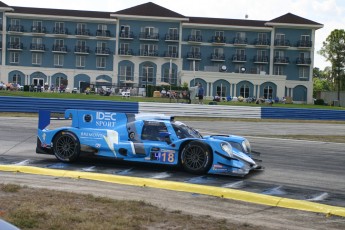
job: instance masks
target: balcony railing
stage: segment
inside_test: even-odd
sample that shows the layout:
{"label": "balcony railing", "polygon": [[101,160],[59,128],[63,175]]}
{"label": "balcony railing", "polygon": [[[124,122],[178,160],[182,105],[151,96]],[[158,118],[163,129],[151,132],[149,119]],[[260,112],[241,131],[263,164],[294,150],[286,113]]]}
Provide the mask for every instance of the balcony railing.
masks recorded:
{"label": "balcony railing", "polygon": [[169,58],[178,58],[178,53],[176,52],[165,51],[164,53],[164,57]]}
{"label": "balcony railing", "polygon": [[96,47],[95,52],[96,55],[109,55],[111,52],[109,48]]}
{"label": "balcony railing", "polygon": [[269,46],[270,44],[270,40],[268,39],[257,39],[259,38],[255,39],[254,44],[256,46]]}
{"label": "balcony railing", "polygon": [[75,35],[78,36],[90,36],[91,34],[90,35],[90,30],[88,29],[76,29],[75,31]]}
{"label": "balcony railing", "polygon": [[134,55],[133,51],[131,50],[133,49],[119,49],[118,52],[119,55],[126,55],[130,56]]}
{"label": "balcony railing", "polygon": [[179,39],[179,34],[172,34],[168,33],[166,34],[165,35],[165,41],[178,41]]}
{"label": "balcony railing", "polygon": [[132,31],[128,31],[130,32],[120,32],[120,39],[134,39],[134,35]]}
{"label": "balcony railing", "polygon": [[212,43],[219,44],[225,44],[226,42],[226,37],[222,36],[212,36],[211,41]]}
{"label": "balcony railing", "polygon": [[53,45],[52,50],[53,52],[58,53],[67,53],[68,50],[66,45],[62,46],[58,45]]}
{"label": "balcony railing", "polygon": [[56,35],[68,35],[68,29],[66,28],[54,27],[53,29],[53,33]]}
{"label": "balcony railing", "polygon": [[247,45],[247,38],[240,38],[236,37],[238,38],[234,38],[233,43],[235,45],[241,45],[239,46]]}
{"label": "balcony railing", "polygon": [[225,55],[223,54],[211,54],[211,61],[225,61]]}
{"label": "balcony railing", "polygon": [[297,47],[300,48],[311,48],[312,46],[312,41],[308,40],[299,40],[297,43]]}
{"label": "balcony railing", "polygon": [[201,53],[199,52],[188,52],[187,55],[187,59],[190,60],[201,60]]}
{"label": "balcony railing", "polygon": [[296,60],[296,64],[299,65],[310,65],[311,63],[311,58],[297,58]]}
{"label": "balcony railing", "polygon": [[246,62],[247,57],[245,56],[247,55],[242,55],[234,54],[232,57],[232,62]]}
{"label": "balcony railing", "polygon": [[142,56],[154,57],[158,57],[158,50],[150,50],[140,49],[139,51],[139,55]]}
{"label": "balcony railing", "polygon": [[290,41],[286,39],[276,39],[274,43],[275,46],[284,47],[290,47]]}
{"label": "balcony railing", "polygon": [[24,32],[24,27],[21,25],[9,25],[8,27],[8,31],[11,32],[17,32],[21,33]]}
{"label": "balcony railing", "polygon": [[201,43],[202,41],[203,40],[201,35],[189,35],[187,40],[188,42],[192,42]]}
{"label": "balcony railing", "polygon": [[101,37],[110,38],[111,36],[110,31],[108,30],[98,30],[97,29],[96,34],[97,37]]}
{"label": "balcony railing", "polygon": [[288,64],[290,63],[289,58],[290,57],[274,57],[274,64]]}
{"label": "balcony railing", "polygon": [[33,51],[45,51],[45,45],[43,44],[31,43],[30,46],[30,50]]}
{"label": "balcony railing", "polygon": [[89,47],[87,46],[75,46],[75,51],[74,51],[75,53],[84,54],[89,54],[90,52]]}
{"label": "balcony railing", "polygon": [[23,50],[23,43],[13,42],[9,42],[8,45],[8,49],[11,50]]}
{"label": "balcony railing", "polygon": [[46,27],[40,26],[32,26],[31,28],[31,32],[34,33],[46,33]]}
{"label": "balcony railing", "polygon": [[268,63],[269,59],[268,60],[268,56],[263,56],[257,55],[255,56],[254,57],[254,61],[253,59],[254,63]]}
{"label": "balcony railing", "polygon": [[158,41],[159,39],[159,33],[152,33],[140,32],[139,35],[139,39],[142,40],[153,40]]}

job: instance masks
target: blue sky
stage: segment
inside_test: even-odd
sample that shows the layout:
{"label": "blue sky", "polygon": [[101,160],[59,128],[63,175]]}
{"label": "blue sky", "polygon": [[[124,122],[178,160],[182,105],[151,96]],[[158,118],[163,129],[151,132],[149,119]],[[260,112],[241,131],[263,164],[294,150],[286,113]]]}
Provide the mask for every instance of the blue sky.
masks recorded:
{"label": "blue sky", "polygon": [[330,64],[321,56],[316,53],[322,47],[322,43],[333,29],[344,29],[345,21],[345,1],[341,0],[249,0],[243,0],[239,1],[227,0],[214,0],[212,1],[206,0],[137,0],[65,0],[52,1],[46,0],[0,0],[5,4],[13,6],[21,6],[66,9],[88,10],[97,11],[108,11],[113,12],[131,7],[151,1],[161,6],[169,9],[186,16],[194,16],[222,18],[243,19],[248,15],[248,19],[255,20],[270,20],[290,12],[297,15],[319,23],[323,24],[324,28],[317,30],[316,34],[315,49],[315,61],[314,66],[323,69]]}

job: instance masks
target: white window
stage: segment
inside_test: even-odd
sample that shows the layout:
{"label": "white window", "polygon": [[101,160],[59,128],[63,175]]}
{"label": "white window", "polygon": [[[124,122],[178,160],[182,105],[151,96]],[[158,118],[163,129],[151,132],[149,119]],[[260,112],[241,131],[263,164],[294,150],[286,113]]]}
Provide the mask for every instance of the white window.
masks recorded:
{"label": "white window", "polygon": [[300,67],[299,70],[299,78],[302,79],[308,79],[309,77],[309,67]]}
{"label": "white window", "polygon": [[132,67],[127,65],[124,65],[120,66],[120,71],[119,73],[120,81],[132,80]]}
{"label": "white window", "polygon": [[266,86],[264,89],[264,97],[267,99],[272,99],[273,95],[273,88],[270,86]]}
{"label": "white window", "polygon": [[224,53],[224,52],[223,48],[214,48],[214,55],[216,55],[218,57],[222,56]]}
{"label": "white window", "polygon": [[239,39],[245,39],[246,37],[246,33],[244,32],[237,32],[236,34],[236,38]]}
{"label": "white window", "polygon": [[224,31],[216,31],[215,34],[216,37],[224,37]]}
{"label": "white window", "polygon": [[20,19],[11,19],[11,25],[14,26],[20,26]]}
{"label": "white window", "polygon": [[191,34],[191,35],[196,36],[200,36],[201,35],[201,31],[200,30],[192,29]]}
{"label": "white window", "polygon": [[168,52],[171,58],[172,57],[177,57],[177,51],[178,53],[177,49],[177,46],[173,45],[168,45]]}
{"label": "white window", "polygon": [[32,53],[32,64],[37,65],[41,65],[42,63],[42,53]]}
{"label": "white window", "polygon": [[55,46],[62,47],[64,46],[64,39],[55,39],[54,44]]}
{"label": "white window", "polygon": [[258,33],[258,40],[261,41],[266,41],[267,39],[267,33]]}
{"label": "white window", "polygon": [[189,68],[192,72],[195,67],[195,71],[199,71],[200,69],[200,62],[195,61],[195,63],[194,61],[190,62],[189,67]]}
{"label": "white window", "polygon": [[103,24],[98,24],[98,30],[105,31],[107,30],[107,25]]}
{"label": "white window", "polygon": [[13,64],[18,64],[19,62],[19,53],[17,52],[10,52],[10,57],[9,57],[10,59],[10,63]]}
{"label": "white window", "polygon": [[64,55],[58,54],[54,54],[54,66],[62,67],[64,63]]}
{"label": "white window", "polygon": [[77,30],[80,31],[85,31],[86,29],[87,28],[85,23],[77,23]]}
{"label": "white window", "polygon": [[284,58],[285,56],[285,55],[284,51],[275,51],[275,57],[278,58]]}
{"label": "white window", "polygon": [[37,33],[43,32],[42,29],[42,21],[33,21],[32,32],[39,32]]}
{"label": "white window", "polygon": [[275,66],[274,67],[274,75],[284,75],[284,70],[283,66],[277,66],[279,65]]}
{"label": "white window", "polygon": [[147,83],[148,84],[153,82],[154,70],[155,69],[151,66],[143,66],[143,77],[142,81]]}
{"label": "white window", "polygon": [[105,68],[106,66],[106,57],[96,57],[96,67],[99,68]]}
{"label": "white window", "polygon": [[77,55],[76,58],[76,67],[81,68],[85,67],[85,65],[86,57],[82,55]]}
{"label": "white window", "polygon": [[282,34],[278,33],[277,35],[276,33],[276,38],[277,40],[281,40],[281,41],[285,40],[285,34]]}
{"label": "white window", "polygon": [[66,33],[65,32],[64,22],[55,22],[55,26],[54,30],[55,28],[55,33],[62,34]]}

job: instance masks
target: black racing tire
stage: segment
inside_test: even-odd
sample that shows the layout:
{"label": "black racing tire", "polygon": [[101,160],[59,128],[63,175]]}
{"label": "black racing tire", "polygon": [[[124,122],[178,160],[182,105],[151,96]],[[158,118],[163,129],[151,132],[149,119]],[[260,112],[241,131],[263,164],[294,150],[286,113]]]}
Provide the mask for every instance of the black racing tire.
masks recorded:
{"label": "black racing tire", "polygon": [[181,152],[180,157],[180,162],[183,168],[188,172],[195,174],[204,174],[208,172],[211,167],[213,159],[212,158],[212,152],[210,147],[206,144],[202,142],[198,141],[191,141],[185,146]]}
{"label": "black racing tire", "polygon": [[79,158],[80,152],[80,143],[78,139],[74,134],[70,132],[62,131],[57,134],[54,138],[53,143],[53,152],[57,159],[63,162],[74,162]]}

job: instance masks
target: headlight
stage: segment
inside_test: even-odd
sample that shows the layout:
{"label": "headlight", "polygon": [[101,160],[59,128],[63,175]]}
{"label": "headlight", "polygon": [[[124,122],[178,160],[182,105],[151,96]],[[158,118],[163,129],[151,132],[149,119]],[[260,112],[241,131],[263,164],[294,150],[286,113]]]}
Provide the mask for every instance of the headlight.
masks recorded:
{"label": "headlight", "polygon": [[222,150],[224,150],[227,154],[228,152],[229,157],[233,157],[233,154],[232,147],[229,143],[225,142],[222,142],[221,145]]}
{"label": "headlight", "polygon": [[246,153],[250,154],[251,152],[251,147],[249,142],[246,138],[243,142],[242,140],[242,146],[245,152]]}

